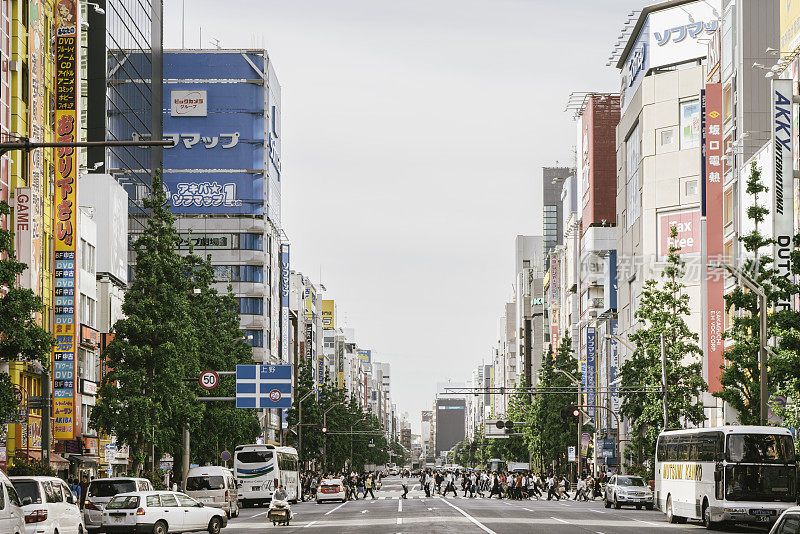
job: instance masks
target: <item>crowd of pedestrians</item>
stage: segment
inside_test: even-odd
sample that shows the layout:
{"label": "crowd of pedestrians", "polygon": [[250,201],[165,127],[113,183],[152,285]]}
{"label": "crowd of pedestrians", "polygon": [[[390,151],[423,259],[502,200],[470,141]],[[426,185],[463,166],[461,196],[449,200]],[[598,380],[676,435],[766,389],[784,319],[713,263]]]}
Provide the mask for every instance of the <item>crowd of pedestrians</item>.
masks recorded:
{"label": "crowd of pedestrians", "polygon": [[[565,475],[534,473],[530,471],[518,472],[490,472],[479,470],[434,470],[428,469],[420,472],[419,483],[426,497],[451,495],[458,496],[457,488],[461,489],[464,497],[474,498],[475,497],[520,500],[534,499],[559,500],[572,498],[574,500],[595,500],[602,497],[602,488],[608,477],[604,472],[595,478],[590,475],[583,475],[572,488]],[[407,481],[402,486],[407,487]],[[407,492],[404,488],[404,497]]]}
{"label": "crowd of pedestrians", "polygon": [[316,499],[317,488],[324,479],[340,479],[344,487],[347,500],[359,500],[359,495],[366,500],[368,494],[372,499],[376,499],[374,491],[381,490],[383,474],[379,471],[366,471],[361,473],[351,472],[343,472],[324,475],[321,472],[306,472],[301,475],[302,499],[304,501],[308,498],[312,500]]}

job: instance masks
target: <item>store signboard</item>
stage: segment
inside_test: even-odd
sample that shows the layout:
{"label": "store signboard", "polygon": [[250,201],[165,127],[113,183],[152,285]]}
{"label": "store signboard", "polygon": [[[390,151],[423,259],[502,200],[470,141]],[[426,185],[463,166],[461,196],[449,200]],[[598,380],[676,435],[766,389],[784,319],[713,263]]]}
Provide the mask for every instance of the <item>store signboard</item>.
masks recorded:
{"label": "store signboard", "polygon": [[[773,249],[774,266],[777,276],[793,281],[791,266],[791,255],[793,251],[794,223],[794,197],[792,112],[793,80],[783,79],[771,81],[772,120],[773,170],[772,198],[774,251]],[[779,300],[776,304],[776,311],[791,309],[792,302],[788,300]]]}
{"label": "store signboard", "polygon": [[170,115],[173,117],[203,117],[207,116],[207,104],[208,100],[207,91],[203,90],[174,90],[170,92]]}
{"label": "store signboard", "polygon": [[281,269],[280,273],[281,301],[281,317],[280,332],[281,330],[280,344],[281,360],[284,362],[290,362],[290,325],[289,312],[290,290],[290,246],[287,242],[281,245]]}
{"label": "store signboard", "polygon": [[593,419],[595,415],[595,409],[593,406],[597,404],[596,385],[596,331],[595,327],[587,327],[586,332],[586,368],[587,412]]}
{"label": "store signboard", "polygon": [[[700,224],[701,216],[699,208],[693,208],[659,213],[658,220],[659,258],[664,259],[669,253],[669,249],[673,246],[680,249],[679,254],[684,255],[697,253],[701,252]],[[670,230],[674,227],[677,231],[677,236],[672,239]]]}
{"label": "store signboard", "polygon": [[[75,304],[76,292],[77,202],[77,154],[75,148],[57,148],[56,153],[55,202],[55,214],[54,331],[56,342],[53,351],[53,437],[57,440],[70,440],[80,433],[80,421],[76,414],[75,391],[75,358],[78,333],[77,329]],[[55,118],[56,142],[74,142],[79,140],[78,112],[79,92],[79,25],[77,3],[73,0],[57,0],[55,8],[56,17],[55,46],[56,65],[55,78]]]}

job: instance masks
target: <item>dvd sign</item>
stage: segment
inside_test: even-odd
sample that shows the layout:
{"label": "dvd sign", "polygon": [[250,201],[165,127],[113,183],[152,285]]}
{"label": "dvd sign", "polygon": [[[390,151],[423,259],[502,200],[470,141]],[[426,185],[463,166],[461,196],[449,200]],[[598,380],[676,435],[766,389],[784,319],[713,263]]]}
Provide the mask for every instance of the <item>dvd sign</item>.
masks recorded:
{"label": "dvd sign", "polygon": [[207,91],[203,90],[172,90],[170,99],[171,105],[171,117],[207,117]]}

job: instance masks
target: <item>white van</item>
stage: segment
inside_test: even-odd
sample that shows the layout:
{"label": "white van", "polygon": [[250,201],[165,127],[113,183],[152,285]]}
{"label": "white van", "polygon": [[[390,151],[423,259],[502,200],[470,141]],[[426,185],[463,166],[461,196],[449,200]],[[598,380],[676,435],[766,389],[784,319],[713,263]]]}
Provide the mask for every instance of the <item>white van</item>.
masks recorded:
{"label": "white van", "polygon": [[1,470],[0,472],[0,532],[12,534],[25,534],[25,518],[21,502],[10,480]]}
{"label": "white van", "polygon": [[101,526],[102,513],[105,506],[116,494],[140,491],[150,491],[154,489],[149,479],[130,477],[112,477],[114,478],[95,479],[90,482],[86,494],[82,497],[84,501],[84,523],[89,532],[96,532],[100,530]]}
{"label": "white van", "polygon": [[239,508],[236,483],[232,470],[219,466],[190,467],[186,484],[186,494],[206,505],[223,509],[229,518],[239,516]]}

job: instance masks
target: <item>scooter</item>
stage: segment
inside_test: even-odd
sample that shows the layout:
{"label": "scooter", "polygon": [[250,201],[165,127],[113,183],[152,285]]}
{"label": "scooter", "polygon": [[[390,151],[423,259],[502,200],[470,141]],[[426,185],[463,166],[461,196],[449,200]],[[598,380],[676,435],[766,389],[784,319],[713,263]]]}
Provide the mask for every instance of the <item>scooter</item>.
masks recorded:
{"label": "scooter", "polygon": [[273,498],[268,509],[267,516],[268,521],[272,521],[274,527],[279,524],[288,526],[292,517],[290,506],[287,500],[278,500]]}

